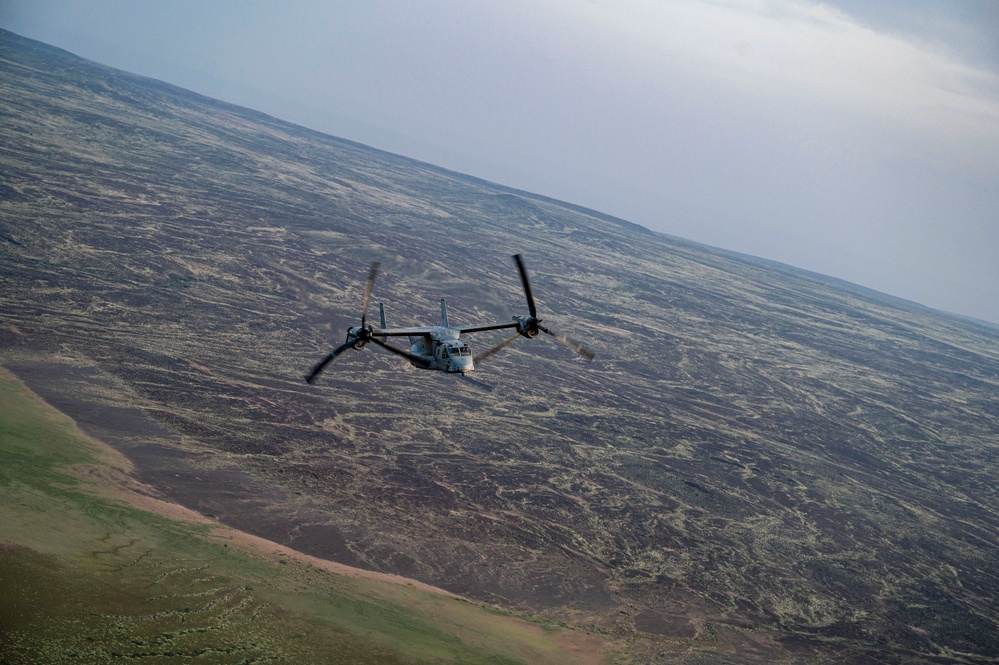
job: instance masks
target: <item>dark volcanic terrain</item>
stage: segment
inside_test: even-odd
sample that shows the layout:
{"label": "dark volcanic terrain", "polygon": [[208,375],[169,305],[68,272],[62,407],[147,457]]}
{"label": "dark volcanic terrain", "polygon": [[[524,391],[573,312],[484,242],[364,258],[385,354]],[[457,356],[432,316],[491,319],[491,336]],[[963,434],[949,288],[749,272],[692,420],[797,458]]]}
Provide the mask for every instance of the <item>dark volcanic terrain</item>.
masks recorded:
{"label": "dark volcanic terrain", "polygon": [[[605,633],[639,663],[834,662],[999,663],[999,330],[806,272],[656,234],[621,220],[358,145],[121,71],[0,31],[0,361],[50,402],[136,461],[139,476],[191,508],[316,556],[421,580],[476,599]],[[588,342],[598,355],[589,365],[550,339],[520,340],[482,364],[474,376],[494,390],[411,366],[377,349],[346,353],[311,387],[301,377],[358,319],[364,279],[372,259],[383,263],[373,298],[386,304],[389,326],[436,324],[439,298],[447,296],[452,324],[504,321],[526,309],[511,254],[524,253],[545,324]],[[473,349],[484,350],[504,337],[502,331],[468,336]]]}

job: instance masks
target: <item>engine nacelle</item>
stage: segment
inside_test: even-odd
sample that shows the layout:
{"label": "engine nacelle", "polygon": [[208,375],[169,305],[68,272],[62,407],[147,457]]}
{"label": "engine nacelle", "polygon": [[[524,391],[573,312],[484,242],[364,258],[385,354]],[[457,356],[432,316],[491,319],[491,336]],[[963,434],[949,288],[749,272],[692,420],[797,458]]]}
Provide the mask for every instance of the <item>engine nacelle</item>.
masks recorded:
{"label": "engine nacelle", "polygon": [[367,342],[367,340],[360,337],[359,332],[363,332],[363,329],[358,327],[348,327],[347,334],[346,343],[350,343],[354,349],[358,350],[363,349]]}
{"label": "engine nacelle", "polygon": [[539,322],[536,318],[529,316],[514,316],[513,318],[517,323],[517,332],[523,336],[530,338],[534,338],[538,336],[539,332],[538,326]]}

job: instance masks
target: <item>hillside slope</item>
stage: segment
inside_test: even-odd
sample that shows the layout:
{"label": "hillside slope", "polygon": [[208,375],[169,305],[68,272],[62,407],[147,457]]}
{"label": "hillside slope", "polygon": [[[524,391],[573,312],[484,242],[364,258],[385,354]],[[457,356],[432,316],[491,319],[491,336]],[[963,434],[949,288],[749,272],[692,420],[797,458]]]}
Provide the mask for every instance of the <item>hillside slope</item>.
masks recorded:
{"label": "hillside slope", "polygon": [[118,663],[122,662],[303,663],[559,663],[602,662],[599,638],[538,625],[434,591],[312,559],[224,527],[149,495],[149,490],[128,477],[128,463],[100,442],[89,440],[70,422],[0,369],[0,455],[5,460],[0,472],[0,524],[0,663]]}
{"label": "hillside slope", "polygon": [[[130,457],[142,479],[191,508],[307,553],[371,570],[399,573],[477,599],[605,631],[639,659],[684,662],[844,662],[991,662],[999,648],[999,511],[999,336],[995,330],[805,272],[659,235],[601,214],[391,155],[93,63],[5,32],[0,34],[0,281],[0,360],[52,404]],[[587,365],[549,339],[520,340],[476,370],[490,391],[368,349],[343,355],[315,387],[301,376],[357,321],[368,264],[383,262],[373,298],[386,304],[390,326],[436,323],[439,297],[447,297],[452,323],[503,320],[525,308],[510,254],[525,254],[545,324],[588,341],[599,357]],[[502,338],[484,333],[468,340],[479,351]]]}

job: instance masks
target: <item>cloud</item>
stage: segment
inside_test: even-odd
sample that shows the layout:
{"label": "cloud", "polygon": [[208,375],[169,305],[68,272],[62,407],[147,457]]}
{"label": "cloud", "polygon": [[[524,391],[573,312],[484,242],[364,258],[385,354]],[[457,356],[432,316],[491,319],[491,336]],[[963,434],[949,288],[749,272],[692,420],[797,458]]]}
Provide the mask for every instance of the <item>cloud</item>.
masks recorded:
{"label": "cloud", "polygon": [[[909,0],[876,5],[850,0],[670,0],[461,0],[260,3],[235,1],[122,4],[121,0],[96,0],[90,4],[12,0],[17,14],[33,26],[27,33],[95,59],[247,105],[305,125],[493,180],[586,205],[673,234],[839,276],[940,307],[967,302],[973,290],[999,281],[992,248],[999,246],[999,59],[961,57],[977,50],[955,47],[952,39],[995,33],[947,11],[951,3],[921,3],[926,16],[913,31]],[[975,311],[999,322],[999,299],[981,296]],[[935,25],[947,25],[946,38],[931,38]]]}
{"label": "cloud", "polygon": [[999,128],[999,78],[996,73],[962,63],[942,50],[933,50],[929,44],[897,34],[876,31],[852,20],[848,15],[826,4],[796,0],[778,0],[747,2],[707,2],[680,0],[664,3],[653,0],[618,0],[597,3],[561,2],[562,15],[541,16],[551,21],[576,26],[571,32],[574,39],[585,39],[596,49],[585,64],[595,76],[608,75],[608,63],[633,84],[656,87],[657,80],[682,75],[699,78],[702,85],[717,85],[740,95],[816,98],[832,106],[930,128],[955,121],[973,131]]}
{"label": "cloud", "polygon": [[[579,112],[570,122],[580,140],[556,145],[557,137],[529,143],[533,151],[561,155],[571,177],[550,185],[568,197],[675,234],[834,274],[939,306],[969,302],[969,290],[982,291],[997,280],[992,248],[999,246],[997,183],[999,179],[999,78],[995,72],[960,61],[938,44],[868,27],[830,6],[809,1],[720,2],[617,0],[610,2],[560,2],[539,17],[533,3],[520,3],[517,30],[557,34],[550,46],[555,55],[540,65],[560,64],[567,71],[558,100],[570,99]],[[537,113],[546,132],[558,124]],[[545,22],[569,25],[573,29],[550,29]],[[534,156],[524,152],[519,163],[528,165]],[[999,310],[988,306],[994,320]]]}

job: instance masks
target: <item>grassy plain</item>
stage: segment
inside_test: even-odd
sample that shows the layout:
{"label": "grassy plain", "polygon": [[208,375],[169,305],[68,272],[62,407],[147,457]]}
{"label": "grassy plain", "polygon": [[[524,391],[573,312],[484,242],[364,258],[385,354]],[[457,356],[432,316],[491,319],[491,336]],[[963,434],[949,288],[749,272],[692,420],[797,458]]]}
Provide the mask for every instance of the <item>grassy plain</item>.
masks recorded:
{"label": "grassy plain", "polygon": [[126,460],[106,446],[87,437],[66,417],[41,402],[5,370],[0,370],[0,525],[0,663],[210,662],[215,663],[471,663],[603,662],[596,644],[562,638],[557,631],[452,596],[364,577],[339,575],[281,548],[258,549],[238,533],[203,519],[179,519],[137,507],[126,499],[150,499],[134,495]]}

